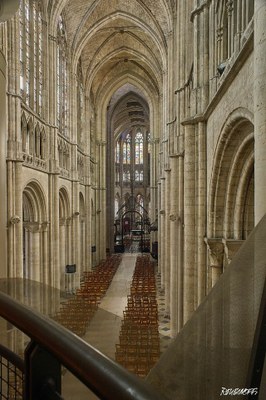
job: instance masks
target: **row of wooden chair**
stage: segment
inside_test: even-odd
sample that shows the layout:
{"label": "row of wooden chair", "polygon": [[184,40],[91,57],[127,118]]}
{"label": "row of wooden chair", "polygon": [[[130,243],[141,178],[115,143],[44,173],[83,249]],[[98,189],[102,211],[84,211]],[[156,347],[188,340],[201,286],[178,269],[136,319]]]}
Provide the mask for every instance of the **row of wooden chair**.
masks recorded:
{"label": "row of wooden chair", "polygon": [[156,284],[154,267],[148,255],[142,255],[137,258],[131,285],[130,294],[127,300],[127,306],[123,313],[123,318],[120,331],[119,342],[116,346],[116,361],[132,372],[144,378],[160,357],[160,343],[158,327],[158,307],[156,297]]}
{"label": "row of wooden chair", "polygon": [[101,263],[91,271],[88,271],[83,274],[81,286],[80,287],[72,298],[67,300],[61,304],[59,310],[52,318],[79,336],[84,336],[88,325],[98,307],[99,302],[106,292],[121,261],[121,255],[114,255]]}

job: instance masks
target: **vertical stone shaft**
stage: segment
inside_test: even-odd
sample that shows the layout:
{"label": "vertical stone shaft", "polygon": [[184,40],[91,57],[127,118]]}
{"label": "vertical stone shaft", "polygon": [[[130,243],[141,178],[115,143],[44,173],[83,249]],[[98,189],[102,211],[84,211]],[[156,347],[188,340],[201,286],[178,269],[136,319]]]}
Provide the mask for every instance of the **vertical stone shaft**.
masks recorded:
{"label": "vertical stone shaft", "polygon": [[179,248],[178,244],[180,239],[178,225],[179,221],[178,208],[178,196],[179,188],[177,184],[178,178],[178,157],[174,156],[170,159],[171,174],[170,187],[171,187],[170,206],[170,249],[171,249],[170,254],[170,311],[171,321],[170,319],[171,336],[173,337],[177,334],[178,330],[178,266],[178,252]]}
{"label": "vertical stone shaft", "polygon": [[266,182],[265,178],[266,162],[266,32],[265,28],[266,24],[266,4],[265,0],[255,0],[254,19],[254,125],[255,147],[255,223],[256,225],[266,212]]}
{"label": "vertical stone shaft", "polygon": [[206,246],[204,242],[204,237],[206,234],[206,139],[205,124],[201,121],[198,126],[198,138],[197,142],[198,144],[197,148],[198,154],[198,167],[197,202],[197,214],[198,218],[197,225],[197,260],[196,267],[198,272],[197,287],[197,306],[201,303],[206,293]]}
{"label": "vertical stone shaft", "polygon": [[1,110],[0,117],[0,168],[1,172],[0,177],[0,190],[1,196],[0,219],[0,248],[1,260],[0,277],[7,277],[7,259],[6,236],[6,191],[7,193],[6,186],[6,63],[3,55],[0,50],[0,106]]}
{"label": "vertical stone shaft", "polygon": [[160,220],[160,256],[159,260],[161,273],[161,284],[164,289],[165,285],[165,178],[161,178],[161,199]]}
{"label": "vertical stone shaft", "polygon": [[194,310],[194,297],[195,279],[194,280],[195,269],[195,196],[195,131],[194,126],[188,125],[185,128],[185,150],[186,148],[184,164],[184,202],[185,206],[184,219],[184,293],[184,323],[190,318],[192,313]]}
{"label": "vertical stone shaft", "polygon": [[165,249],[165,263],[164,267],[165,275],[165,297],[166,311],[166,315],[168,316],[170,312],[170,256],[171,252],[170,239],[170,222],[169,218],[170,212],[170,204],[171,196],[170,198],[171,191],[170,178],[171,174],[170,170],[168,170],[164,173],[166,174],[165,185],[165,239],[164,243]]}

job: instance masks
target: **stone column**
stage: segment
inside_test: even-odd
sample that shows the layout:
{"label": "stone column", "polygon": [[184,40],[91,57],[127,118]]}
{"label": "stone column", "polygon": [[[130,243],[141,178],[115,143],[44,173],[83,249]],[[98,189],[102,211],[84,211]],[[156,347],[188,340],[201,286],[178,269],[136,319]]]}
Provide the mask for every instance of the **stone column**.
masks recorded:
{"label": "stone column", "polygon": [[178,199],[179,185],[177,184],[178,180],[178,157],[170,157],[171,176],[170,185],[171,189],[170,202],[170,213],[169,217],[170,221],[170,314],[171,318],[170,320],[171,336],[175,337],[178,331],[178,269],[179,265],[178,265],[179,235],[179,231],[178,226],[179,222],[178,207]]}
{"label": "stone column", "polygon": [[196,252],[195,243],[195,148],[195,131],[194,126],[188,125],[185,128],[185,145],[184,174],[184,202],[185,206],[184,213],[184,288],[184,324],[190,318],[195,308],[194,300],[195,298],[195,250]]}
{"label": "stone column", "polygon": [[47,275],[48,267],[48,230],[47,228],[48,224],[43,224],[42,240],[43,248],[42,254],[43,260],[42,259],[43,269],[42,273],[41,282],[42,282],[47,285],[48,283],[48,273]]}
{"label": "stone column", "polygon": [[91,187],[89,184],[85,186],[85,238],[85,270],[91,270],[92,265],[91,261],[91,249],[92,245],[91,232],[92,221],[91,220]]}
{"label": "stone column", "polygon": [[198,172],[197,186],[197,247],[196,245],[197,253],[196,259],[197,277],[197,306],[201,303],[206,294],[206,247],[204,241],[204,237],[206,233],[206,139],[205,124],[201,121],[198,126],[197,154],[198,166],[197,170]]}
{"label": "stone column", "polygon": [[31,279],[40,282],[40,232],[39,227],[35,229],[31,230],[31,258],[30,273]]}
{"label": "stone column", "polygon": [[255,147],[255,224],[257,224],[266,212],[266,182],[265,178],[266,162],[266,28],[266,4],[265,0],[255,0],[254,3],[254,125]]}
{"label": "stone column", "polygon": [[[7,183],[8,197],[7,218],[8,222],[18,218],[22,221],[22,174],[21,129],[21,108],[19,75],[16,73],[19,69],[19,45],[15,38],[19,36],[19,22],[18,18],[14,18],[7,23],[7,41],[8,45],[7,62],[9,66],[8,71],[8,107],[7,111],[8,115],[8,132],[7,149],[6,153],[8,168],[8,178]],[[23,277],[23,252],[22,243],[23,227],[21,223],[12,223],[8,223],[8,246],[9,250],[8,255],[8,277]]]}
{"label": "stone column", "polygon": [[[116,217],[114,211],[115,186],[116,176],[117,178],[116,169],[117,167],[115,158],[116,148],[116,144],[121,142],[115,142],[114,137],[113,131],[111,125],[109,107],[107,107],[107,121],[106,136],[108,145],[106,147],[106,164],[107,168],[106,191],[106,228],[105,226],[106,234],[106,246],[109,250],[110,254],[114,253],[114,222]],[[119,156],[122,154],[120,152]],[[122,166],[120,164],[119,168]]]}
{"label": "stone column", "polygon": [[6,184],[6,62],[3,55],[0,50],[0,106],[1,110],[0,117],[0,172],[1,170],[0,179],[1,207],[0,208],[0,250],[1,258],[0,277],[7,277],[7,259],[6,236],[6,199],[7,195]]}
{"label": "stone column", "polygon": [[183,146],[181,146],[181,151],[178,155],[178,184],[179,188],[178,195],[178,248],[178,271],[177,271],[178,289],[177,293],[178,299],[178,333],[183,326],[184,322],[184,269],[184,159]]}
{"label": "stone column", "polygon": [[49,136],[49,160],[50,164],[49,177],[49,220],[50,222],[48,239],[49,237],[48,251],[49,255],[48,268],[49,284],[57,288],[60,288],[60,269],[59,226],[59,175],[60,171],[59,167],[58,150],[58,133],[56,113],[56,100],[57,96],[56,91],[56,76],[57,54],[57,39],[53,34],[49,34],[48,49],[48,84],[47,82],[48,102],[47,107],[49,114],[50,129]]}
{"label": "stone column", "polygon": [[71,264],[76,264],[75,282],[75,286],[79,285],[81,266],[80,242],[80,221],[81,215],[80,217],[79,200],[79,182],[75,180],[72,184],[72,197],[73,201],[72,206],[72,235],[71,239],[72,245],[72,253]]}
{"label": "stone column", "polygon": [[211,287],[213,287],[218,280],[223,271],[224,248],[224,245],[221,239],[211,238],[212,239],[204,238],[206,244],[207,244],[209,263],[210,272],[211,276],[210,283],[211,281]]}
{"label": "stone column", "polygon": [[40,282],[41,275],[40,254],[40,240],[41,224],[38,222],[31,221],[33,222],[25,222],[24,225],[28,234],[27,244],[28,250],[28,262],[27,266],[28,270],[27,278]]}
{"label": "stone column", "polygon": [[170,213],[170,209],[171,191],[172,191],[170,179],[171,179],[171,172],[168,168],[165,172],[166,179],[165,180],[165,237],[164,244],[165,248],[164,253],[164,260],[165,282],[165,317],[170,317],[170,256],[171,252],[170,239],[170,221],[169,217]]}
{"label": "stone column", "polygon": [[165,179],[163,176],[161,179],[161,207],[159,212],[160,224],[160,245],[159,262],[161,274],[161,285],[163,289],[165,286]]}
{"label": "stone column", "polygon": [[[23,277],[23,224],[19,223],[14,226],[15,232],[15,241],[16,241],[14,249],[16,262],[14,267],[16,268],[15,273],[15,277]],[[22,180],[22,161],[18,160],[14,166],[15,170],[15,186],[13,194],[15,193],[15,215],[19,215],[22,221],[23,209],[23,203]]]}
{"label": "stone column", "polygon": [[159,178],[158,183],[158,230],[157,234],[158,244],[158,271],[160,275],[161,273],[161,241],[162,243],[161,236],[161,226],[162,220],[160,210],[161,212],[161,181]]}
{"label": "stone column", "polygon": [[66,230],[66,228],[65,223],[66,223],[65,219],[60,219],[59,235],[60,239],[59,238],[60,256],[60,288],[63,292],[65,289],[65,276],[66,256],[66,251],[65,253],[66,244],[65,246],[66,240],[65,236]]}
{"label": "stone column", "polygon": [[[100,238],[101,236],[100,245],[100,259],[105,259],[106,257],[106,205],[106,151],[106,143],[105,141],[101,141],[100,152],[101,156],[100,163],[101,178],[100,179],[100,189],[101,187],[100,194],[100,211],[101,209],[100,218]],[[113,198],[112,200],[112,205],[113,203]]]}
{"label": "stone column", "polygon": [[[151,201],[150,207],[151,213],[150,218],[152,224],[158,217],[158,192],[157,179],[158,181],[157,172],[157,167],[156,163],[158,162],[158,148],[159,140],[155,139],[157,140],[151,140],[150,171],[150,203]],[[153,241],[158,240],[157,233],[153,232],[151,232],[151,245]]]}

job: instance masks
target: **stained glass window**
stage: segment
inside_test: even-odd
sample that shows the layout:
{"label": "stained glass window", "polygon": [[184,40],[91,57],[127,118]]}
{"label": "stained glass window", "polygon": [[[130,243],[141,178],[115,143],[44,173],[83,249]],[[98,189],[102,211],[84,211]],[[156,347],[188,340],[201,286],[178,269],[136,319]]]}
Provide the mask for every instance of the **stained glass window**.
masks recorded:
{"label": "stained glass window", "polygon": [[20,65],[21,69],[20,74],[20,84],[21,94],[27,105],[29,105],[30,85],[30,57],[31,45],[30,22],[30,9],[29,0],[22,0],[20,4]]}
{"label": "stained glass window", "polygon": [[120,161],[120,141],[117,141],[116,146],[116,153],[115,155],[116,163],[119,163]]}
{"label": "stained glass window", "polygon": [[68,78],[67,67],[67,49],[66,42],[64,25],[63,20],[61,14],[58,22],[57,45],[57,120],[60,133],[67,137],[67,123],[68,111],[67,88],[67,82]]}
{"label": "stained glass window", "polygon": [[[20,85],[21,95],[27,105],[31,105],[34,110],[40,114],[42,110],[43,80],[43,38],[42,15],[40,7],[37,2],[31,2],[28,0],[22,0],[20,4]],[[30,97],[31,93],[33,96],[32,100]]]}
{"label": "stained glass window", "polygon": [[115,211],[114,209],[115,216],[116,216],[119,209],[119,201],[117,197],[115,199]]}
{"label": "stained glass window", "polygon": [[143,133],[139,132],[138,131],[135,137],[135,164],[143,164]]}
{"label": "stained glass window", "polygon": [[124,171],[123,174],[123,182],[130,182],[130,171],[126,170],[128,171]]}
{"label": "stained glass window", "polygon": [[81,145],[83,144],[83,131],[84,111],[84,89],[83,80],[82,69],[81,60],[80,58],[77,70],[77,130],[78,144]]}
{"label": "stained glass window", "polygon": [[126,138],[123,144],[123,163],[126,164],[130,164],[131,160],[131,135],[129,134],[127,134]]}
{"label": "stained glass window", "polygon": [[33,2],[33,19],[34,41],[33,51],[34,53],[34,76],[33,83],[34,103],[34,107],[37,112],[41,113],[42,105],[43,80],[43,64],[42,60],[43,50],[43,43],[42,34],[43,36],[42,27],[42,21],[41,14],[38,8],[38,4],[35,2]]}
{"label": "stained glass window", "polygon": [[120,172],[118,167],[116,170],[116,182],[118,185],[120,178]]}
{"label": "stained glass window", "polygon": [[152,152],[151,151],[151,134],[149,133],[147,133],[148,148],[148,153]]}

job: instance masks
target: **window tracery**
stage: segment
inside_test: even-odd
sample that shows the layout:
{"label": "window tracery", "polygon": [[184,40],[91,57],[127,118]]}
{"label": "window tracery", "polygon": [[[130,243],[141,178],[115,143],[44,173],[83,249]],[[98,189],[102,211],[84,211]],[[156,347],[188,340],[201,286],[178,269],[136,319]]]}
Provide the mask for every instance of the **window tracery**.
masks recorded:
{"label": "window tracery", "polygon": [[130,164],[131,160],[131,135],[129,134],[127,134],[126,138],[123,144],[123,164]]}
{"label": "window tracery", "polygon": [[[123,139],[123,135],[116,141],[115,150],[115,161],[116,165],[121,165],[122,182],[127,183],[131,181],[132,178],[134,182],[141,184],[144,180],[144,171],[143,167],[145,154],[144,153],[144,134],[139,129],[135,132],[128,133]],[[115,170],[116,184],[119,184],[119,170],[116,168]],[[146,153],[146,157],[148,157],[149,144],[145,148]],[[147,134],[147,140],[150,144],[150,134]],[[122,155],[122,166],[120,163]]]}
{"label": "window tracery", "polygon": [[115,157],[116,163],[119,163],[120,161],[120,141],[119,139],[116,143],[116,150]]}
{"label": "window tracery", "polygon": [[58,23],[57,38],[57,120],[59,131],[62,135],[67,136],[68,134],[67,130],[68,110],[68,100],[67,98],[68,94],[67,90],[68,82],[68,76],[67,53],[67,47],[65,33],[64,25],[62,15],[60,15]]}
{"label": "window tracery", "polygon": [[136,134],[135,139],[135,164],[143,164],[143,132],[142,134],[139,130]]}
{"label": "window tracery", "polygon": [[83,144],[83,125],[85,110],[85,98],[83,80],[82,67],[81,62],[81,58],[79,61],[77,73],[77,135],[78,143],[81,147]]}
{"label": "window tracery", "polygon": [[20,60],[20,89],[22,98],[26,104],[39,114],[42,114],[43,92],[43,30],[42,13],[40,3],[36,1],[32,2],[29,0],[21,0],[19,12],[20,14],[20,54],[19,52]]}

